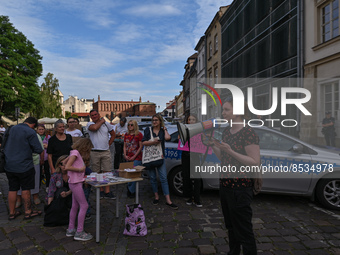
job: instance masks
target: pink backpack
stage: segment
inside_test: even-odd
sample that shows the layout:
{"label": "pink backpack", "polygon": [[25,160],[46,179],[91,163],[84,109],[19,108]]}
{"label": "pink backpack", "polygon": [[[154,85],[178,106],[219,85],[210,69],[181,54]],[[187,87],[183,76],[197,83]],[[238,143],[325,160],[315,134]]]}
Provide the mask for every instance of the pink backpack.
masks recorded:
{"label": "pink backpack", "polygon": [[125,228],[123,233],[124,235],[135,236],[143,236],[147,235],[147,227],[145,222],[145,218],[143,209],[140,204],[133,204],[129,205],[126,205],[126,209]]}

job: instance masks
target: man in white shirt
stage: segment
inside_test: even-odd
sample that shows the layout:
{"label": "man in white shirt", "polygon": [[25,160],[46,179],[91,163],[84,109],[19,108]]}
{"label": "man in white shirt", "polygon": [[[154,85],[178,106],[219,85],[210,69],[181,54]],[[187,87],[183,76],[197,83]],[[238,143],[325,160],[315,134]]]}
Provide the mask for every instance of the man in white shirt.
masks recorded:
{"label": "man in white shirt", "polygon": [[[106,122],[104,118],[101,118],[97,110],[94,109],[90,111],[90,116],[93,122],[89,122],[87,125],[89,135],[94,147],[91,152],[91,167],[92,171],[99,173],[103,171],[107,171],[107,172],[111,171],[111,155],[109,147],[113,142],[115,138],[115,132],[110,124],[111,123]],[[110,190],[109,186],[105,186],[107,187],[101,188],[101,197],[112,199],[115,199],[115,197]]]}

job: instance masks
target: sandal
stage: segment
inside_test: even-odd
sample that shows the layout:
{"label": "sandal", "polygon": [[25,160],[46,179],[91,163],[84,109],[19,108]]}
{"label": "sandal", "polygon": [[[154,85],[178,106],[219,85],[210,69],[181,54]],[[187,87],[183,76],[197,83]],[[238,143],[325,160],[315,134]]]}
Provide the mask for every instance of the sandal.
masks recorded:
{"label": "sandal", "polygon": [[27,219],[25,220],[33,218],[37,216],[39,216],[43,213],[40,211],[31,211],[31,213],[25,213],[24,219]]}
{"label": "sandal", "polygon": [[22,214],[20,213],[22,212],[17,211],[13,214],[9,214],[8,220],[10,221],[15,219]]}

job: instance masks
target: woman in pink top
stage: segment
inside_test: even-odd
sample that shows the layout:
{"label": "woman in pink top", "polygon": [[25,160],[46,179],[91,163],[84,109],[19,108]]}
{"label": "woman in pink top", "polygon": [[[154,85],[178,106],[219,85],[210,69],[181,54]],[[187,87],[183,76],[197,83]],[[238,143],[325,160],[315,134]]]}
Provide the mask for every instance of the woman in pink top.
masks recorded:
{"label": "woman in pink top", "polygon": [[[86,213],[88,206],[84,193],[83,188],[83,183],[85,179],[85,169],[90,159],[90,152],[93,147],[93,144],[89,138],[80,138],[72,147],[73,150],[70,151],[70,156],[68,157],[65,169],[68,171],[69,181],[68,181],[70,190],[72,191],[72,207],[70,213],[69,226],[66,233],[68,237],[74,236],[74,240],[85,241],[91,240],[94,237],[89,233],[84,232],[84,224]],[[78,221],[77,230],[75,227],[75,223],[78,214]]]}

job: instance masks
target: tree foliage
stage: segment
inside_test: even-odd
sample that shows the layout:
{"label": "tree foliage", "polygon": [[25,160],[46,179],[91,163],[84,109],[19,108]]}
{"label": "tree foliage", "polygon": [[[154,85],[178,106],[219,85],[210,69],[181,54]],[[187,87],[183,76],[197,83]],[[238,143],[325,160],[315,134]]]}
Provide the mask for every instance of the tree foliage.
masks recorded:
{"label": "tree foliage", "polygon": [[38,83],[38,79],[42,73],[42,66],[41,62],[42,58],[39,54],[39,51],[34,48],[34,44],[26,38],[24,34],[16,29],[10,22],[8,16],[0,16],[0,116],[2,115],[13,116],[15,107],[20,107],[21,112],[29,113],[35,109],[36,105],[40,104],[40,93]]}
{"label": "tree foliage", "polygon": [[52,73],[48,73],[44,79],[44,81],[41,86],[41,89],[40,94],[41,100],[40,104],[37,105],[36,111],[36,115],[38,118],[47,117],[54,118],[52,117],[61,118],[62,116],[62,112],[59,91],[59,83],[58,79],[54,78]]}

